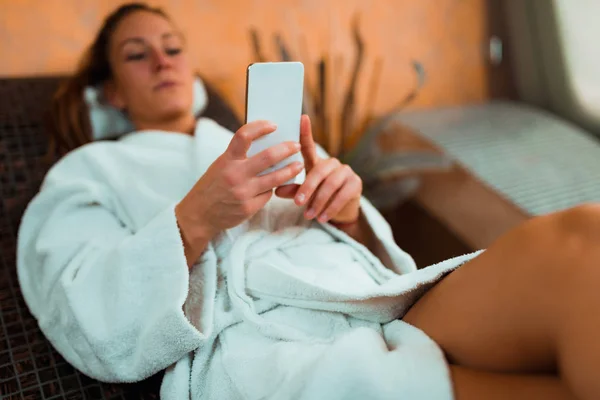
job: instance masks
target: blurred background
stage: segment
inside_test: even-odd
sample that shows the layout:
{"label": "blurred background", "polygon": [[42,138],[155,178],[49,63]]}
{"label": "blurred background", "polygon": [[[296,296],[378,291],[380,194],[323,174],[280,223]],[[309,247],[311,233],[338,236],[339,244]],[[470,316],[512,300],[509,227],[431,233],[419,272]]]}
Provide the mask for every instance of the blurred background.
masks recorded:
{"label": "blurred background", "polygon": [[[488,44],[490,36],[501,34],[504,19],[497,1],[475,0],[264,0],[164,0],[149,2],[164,8],[186,34],[194,64],[199,72],[219,88],[239,114],[243,115],[245,87],[245,68],[255,60],[250,30],[255,29],[261,40],[264,54],[270,60],[280,59],[274,36],[281,35],[296,58],[302,58],[304,63],[317,65],[319,58],[330,55],[343,58],[341,73],[337,78],[342,81],[350,79],[351,65],[356,50],[353,44],[352,21],[357,15],[365,46],[364,73],[357,87],[357,102],[364,108],[369,74],[373,70],[377,57],[382,57],[381,81],[386,86],[376,97],[373,112],[381,112],[396,104],[400,96],[412,89],[414,77],[410,62],[417,59],[427,69],[427,85],[411,106],[420,108],[481,102],[495,96],[506,96],[513,92],[508,64],[503,62],[501,72],[488,63]],[[29,76],[67,73],[73,69],[81,52],[91,41],[103,18],[124,1],[60,0],[2,0],[0,18],[0,76]]]}

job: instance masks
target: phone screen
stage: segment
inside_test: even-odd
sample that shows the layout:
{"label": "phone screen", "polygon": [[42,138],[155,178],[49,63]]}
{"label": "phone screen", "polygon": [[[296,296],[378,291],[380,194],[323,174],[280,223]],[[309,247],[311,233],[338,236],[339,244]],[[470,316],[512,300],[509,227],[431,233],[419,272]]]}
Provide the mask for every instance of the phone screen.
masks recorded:
{"label": "phone screen", "polygon": [[[274,62],[272,63],[256,63],[249,66],[247,72],[246,105],[246,123],[258,120],[265,120],[275,123],[277,127],[276,131],[260,138],[253,142],[247,154],[250,157],[276,144],[287,141],[299,141],[304,84],[304,65],[299,62]],[[262,173],[267,173],[278,169],[295,161],[302,161],[302,156],[298,153]]]}

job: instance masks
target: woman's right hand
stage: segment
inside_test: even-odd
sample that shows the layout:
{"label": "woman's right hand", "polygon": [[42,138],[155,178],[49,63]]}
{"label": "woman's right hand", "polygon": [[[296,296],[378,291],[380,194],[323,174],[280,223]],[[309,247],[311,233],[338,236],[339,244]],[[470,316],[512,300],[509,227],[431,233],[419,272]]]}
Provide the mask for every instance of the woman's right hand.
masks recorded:
{"label": "woman's right hand", "polygon": [[245,156],[253,141],[274,131],[277,127],[266,121],[256,121],[243,126],[236,132],[227,149],[208,169],[176,207],[176,216],[182,236],[189,267],[195,262],[215,235],[224,230],[238,225],[258,212],[269,200],[273,194],[273,189],[282,185],[302,171],[303,163],[295,162],[279,170],[260,176],[258,174],[275,164],[298,152],[301,148],[298,142],[285,142],[271,147],[249,158]]}

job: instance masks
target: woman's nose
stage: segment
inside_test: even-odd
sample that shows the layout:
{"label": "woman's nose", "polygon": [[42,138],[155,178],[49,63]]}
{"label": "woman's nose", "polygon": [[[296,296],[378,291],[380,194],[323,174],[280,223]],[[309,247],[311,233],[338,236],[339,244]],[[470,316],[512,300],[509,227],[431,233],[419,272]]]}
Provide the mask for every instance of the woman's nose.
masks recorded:
{"label": "woman's nose", "polygon": [[170,68],[172,64],[171,61],[170,57],[163,51],[159,50],[154,50],[153,52],[154,70],[155,68],[158,72],[159,71],[166,68]]}

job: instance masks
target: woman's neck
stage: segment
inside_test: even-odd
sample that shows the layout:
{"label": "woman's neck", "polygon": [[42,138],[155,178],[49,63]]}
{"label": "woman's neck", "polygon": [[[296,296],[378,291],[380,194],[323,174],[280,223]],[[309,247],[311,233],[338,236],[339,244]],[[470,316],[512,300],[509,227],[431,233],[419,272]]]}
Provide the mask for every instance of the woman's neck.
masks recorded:
{"label": "woman's neck", "polygon": [[158,130],[193,135],[195,130],[196,121],[194,116],[190,113],[176,118],[160,121],[134,121],[135,130]]}

